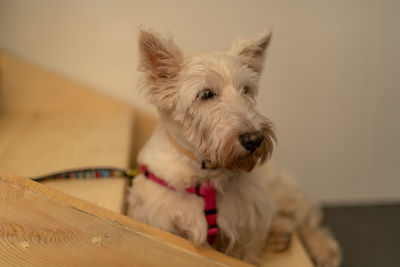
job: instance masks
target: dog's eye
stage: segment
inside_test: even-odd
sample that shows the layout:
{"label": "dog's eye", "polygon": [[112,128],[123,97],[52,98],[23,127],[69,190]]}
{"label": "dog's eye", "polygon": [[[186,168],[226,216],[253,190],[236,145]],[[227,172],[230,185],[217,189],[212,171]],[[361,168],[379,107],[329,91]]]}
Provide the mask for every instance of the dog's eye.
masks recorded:
{"label": "dog's eye", "polygon": [[212,98],[216,95],[210,90],[212,89],[206,89],[202,90],[199,94],[198,97],[200,97],[200,99],[205,100],[207,100]]}
{"label": "dog's eye", "polygon": [[244,86],[243,91],[242,90],[243,94],[247,94],[249,92],[250,88],[248,86]]}

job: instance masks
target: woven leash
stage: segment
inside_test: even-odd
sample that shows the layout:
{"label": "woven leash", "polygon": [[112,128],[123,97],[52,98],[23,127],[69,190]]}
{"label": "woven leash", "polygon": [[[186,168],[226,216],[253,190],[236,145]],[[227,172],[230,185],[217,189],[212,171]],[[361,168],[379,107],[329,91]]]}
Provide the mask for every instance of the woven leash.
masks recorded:
{"label": "woven leash", "polygon": [[132,179],[137,175],[137,170],[128,170],[116,168],[87,168],[85,169],[80,169],[70,170],[59,172],[53,173],[48,175],[36,177],[33,177],[30,179],[40,182],[51,180],[79,179],[88,179],[101,178],[124,177]]}

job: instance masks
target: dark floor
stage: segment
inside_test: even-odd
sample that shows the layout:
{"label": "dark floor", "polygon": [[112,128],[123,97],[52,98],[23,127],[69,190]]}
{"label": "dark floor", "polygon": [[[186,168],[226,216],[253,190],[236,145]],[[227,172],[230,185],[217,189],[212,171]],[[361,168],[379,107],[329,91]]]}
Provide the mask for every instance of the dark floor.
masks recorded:
{"label": "dark floor", "polygon": [[325,224],[329,226],[340,243],[343,250],[343,267],[400,267],[400,204],[392,205],[358,206],[340,207],[330,207],[324,208],[325,216]]}

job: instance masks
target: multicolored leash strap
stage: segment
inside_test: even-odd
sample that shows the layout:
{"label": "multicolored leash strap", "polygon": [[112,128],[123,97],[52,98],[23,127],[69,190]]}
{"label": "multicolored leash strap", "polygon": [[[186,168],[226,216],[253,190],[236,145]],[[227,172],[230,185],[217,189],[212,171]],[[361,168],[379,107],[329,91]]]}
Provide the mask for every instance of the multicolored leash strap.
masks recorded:
{"label": "multicolored leash strap", "polygon": [[30,179],[40,182],[51,180],[77,179],[86,179],[101,178],[120,177],[124,177],[132,179],[137,175],[137,170],[130,170],[115,168],[86,168],[88,169],[83,169],[69,170],[61,172],[54,173],[44,176],[37,177],[33,177]]}

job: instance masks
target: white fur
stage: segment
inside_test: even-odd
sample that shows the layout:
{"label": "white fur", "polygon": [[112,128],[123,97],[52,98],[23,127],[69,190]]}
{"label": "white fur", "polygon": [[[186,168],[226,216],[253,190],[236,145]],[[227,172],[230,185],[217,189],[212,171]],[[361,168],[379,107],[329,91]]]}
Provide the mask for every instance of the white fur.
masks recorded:
{"label": "white fur", "polygon": [[[321,212],[308,201],[296,184],[288,175],[272,167],[256,168],[267,160],[272,152],[275,136],[271,122],[255,109],[255,100],[258,90],[258,82],[266,49],[270,41],[271,32],[268,31],[254,38],[238,42],[228,51],[209,54],[200,54],[185,58],[177,46],[169,39],[165,39],[150,31],[142,31],[140,38],[141,63],[139,69],[142,73],[141,86],[148,98],[157,108],[160,114],[161,124],[156,130],[149,141],[139,153],[138,163],[147,166],[150,171],[161,178],[176,190],[169,189],[154,182],[141,175],[136,177],[130,190],[128,215],[143,222],[184,237],[196,244],[208,246],[207,239],[207,225],[204,213],[203,199],[195,195],[185,192],[185,188],[209,181],[213,183],[216,189],[219,233],[213,248],[252,263],[257,263],[260,252],[277,233],[298,231],[310,251],[312,257],[319,266],[338,266],[340,259],[340,251],[336,242],[326,231],[320,227]],[[265,139],[255,151],[251,152],[241,143],[239,136],[245,133],[260,131]],[[184,149],[195,155],[199,160],[193,159],[172,144],[168,134]],[[200,160],[208,160],[217,165],[218,169],[201,169]],[[213,91],[213,97],[205,99],[200,98],[202,92]]]}

